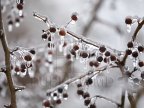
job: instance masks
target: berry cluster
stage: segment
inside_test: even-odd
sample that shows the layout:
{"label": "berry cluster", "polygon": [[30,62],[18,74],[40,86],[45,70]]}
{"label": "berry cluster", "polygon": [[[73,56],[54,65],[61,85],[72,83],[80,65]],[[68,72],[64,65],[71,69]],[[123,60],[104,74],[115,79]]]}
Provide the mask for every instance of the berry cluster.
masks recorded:
{"label": "berry cluster", "polygon": [[28,75],[30,70],[31,72],[32,64],[32,59],[35,54],[36,53],[34,49],[29,49],[31,50],[20,48],[18,47],[17,49],[11,52],[11,64],[12,62],[11,66],[12,72],[13,70],[16,74],[22,76],[20,77],[24,77],[27,73]]}
{"label": "berry cluster", "polygon": [[24,17],[23,10],[24,0],[16,0],[16,4],[17,3],[15,7],[15,0],[3,0],[2,3],[2,8],[1,9],[3,13],[5,12],[7,7],[10,6],[11,8],[11,9],[7,16],[7,20],[8,30],[10,33],[12,31],[14,26],[17,27],[19,27],[21,22],[22,22]]}

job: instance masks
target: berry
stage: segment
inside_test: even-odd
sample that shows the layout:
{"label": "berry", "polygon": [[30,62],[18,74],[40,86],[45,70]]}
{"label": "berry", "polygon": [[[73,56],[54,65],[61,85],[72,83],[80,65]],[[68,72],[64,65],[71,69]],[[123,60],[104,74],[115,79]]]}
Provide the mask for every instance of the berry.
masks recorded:
{"label": "berry", "polygon": [[78,45],[74,45],[73,48],[75,51],[79,50],[79,46]]}
{"label": "berry", "polygon": [[104,58],[104,62],[107,63],[108,61],[108,59],[106,58]]}
{"label": "berry", "polygon": [[140,61],[139,61],[138,65],[140,66],[138,67],[143,67],[144,66],[144,62]]}
{"label": "berry", "polygon": [[70,51],[72,55],[76,56],[76,53],[74,49],[70,49],[72,50]]}
{"label": "berry", "polygon": [[57,99],[59,100],[56,100],[56,104],[61,104],[62,103],[61,99]]}
{"label": "berry", "polygon": [[98,67],[99,65],[100,64],[96,61],[92,63],[95,65],[93,66]]}
{"label": "berry", "polygon": [[143,46],[138,46],[138,50],[139,52],[143,52],[144,49]]}
{"label": "berry", "polygon": [[135,50],[132,54],[132,56],[136,58],[138,56],[138,52],[136,51]]}
{"label": "berry", "polygon": [[103,57],[101,56],[100,55],[97,59],[98,62],[102,62],[103,61]]}
{"label": "berry", "polygon": [[88,92],[87,93],[86,91],[83,95],[83,97],[84,99],[91,96],[90,95]]}
{"label": "berry", "polygon": [[34,49],[31,49],[29,52],[34,55],[36,53]]}
{"label": "berry", "polygon": [[21,4],[17,4],[17,8],[18,10],[22,10],[23,9],[23,5]]}
{"label": "berry", "polygon": [[58,90],[58,93],[62,93],[63,92],[63,88],[58,88],[57,92]]}
{"label": "berry", "polygon": [[45,100],[43,103],[43,106],[46,107],[50,107],[50,103],[49,100]]}
{"label": "berry", "polygon": [[9,22],[8,20],[8,25],[13,25],[13,21],[11,19]]}
{"label": "berry", "polygon": [[42,36],[42,39],[47,39],[47,34],[45,32]]}
{"label": "berry", "polygon": [[141,73],[141,78],[144,79],[144,71],[142,72]]}
{"label": "berry", "polygon": [[127,24],[132,24],[132,18],[130,17],[126,17],[125,22]]}
{"label": "berry", "polygon": [[91,67],[94,65],[93,61],[90,61],[89,64]]}
{"label": "berry", "polygon": [[53,96],[56,97],[57,95],[57,93],[53,93]]}
{"label": "berry", "polygon": [[60,28],[59,33],[60,36],[65,36],[66,34],[66,30],[64,28]]}
{"label": "berry", "polygon": [[132,53],[133,52],[129,49],[127,49],[126,52],[127,55],[131,55]]}
{"label": "berry", "polygon": [[87,107],[90,103],[92,101],[90,99],[86,99],[84,102],[84,103]]}
{"label": "berry", "polygon": [[26,66],[23,62],[21,65],[21,69],[26,69]]}
{"label": "berry", "polygon": [[69,54],[67,54],[66,57],[67,59],[71,59],[71,55]]}
{"label": "berry", "polygon": [[78,19],[78,14],[76,12],[72,14],[71,18],[73,21],[77,21]]}
{"label": "berry", "polygon": [[108,51],[106,51],[105,54],[106,57],[110,56],[110,52]]}
{"label": "berry", "polygon": [[63,98],[68,98],[68,94],[66,93],[64,93],[63,96]]}
{"label": "berry", "polygon": [[117,58],[113,55],[110,56],[111,61],[115,61],[116,59]]}
{"label": "berry", "polygon": [[92,78],[88,78],[86,81],[86,85],[91,85],[93,82]]}
{"label": "berry", "polygon": [[139,79],[138,78],[134,78],[133,81],[135,83],[139,83]]}
{"label": "berry", "polygon": [[88,57],[88,53],[84,51],[80,53],[80,56],[84,58],[87,58]]}
{"label": "berry", "polygon": [[100,52],[102,53],[106,51],[106,48],[103,46],[102,45],[99,49]]}
{"label": "berry", "polygon": [[88,107],[91,108],[96,108],[96,105],[94,104],[92,104]]}
{"label": "berry", "polygon": [[55,33],[56,32],[56,28],[53,26],[51,26],[49,30],[50,30],[51,33]]}
{"label": "berry", "polygon": [[127,45],[128,48],[132,48],[133,46],[133,42],[128,42]]}
{"label": "berry", "polygon": [[24,59],[27,61],[31,61],[32,59],[31,55],[27,55],[23,57],[25,58]]}
{"label": "berry", "polygon": [[80,83],[78,84],[77,85],[78,88],[82,87],[82,84]]}
{"label": "berry", "polygon": [[20,70],[20,69],[17,65],[15,68],[15,72],[19,72]]}
{"label": "berry", "polygon": [[83,95],[84,93],[84,91],[82,90],[77,90],[77,94],[79,95]]}

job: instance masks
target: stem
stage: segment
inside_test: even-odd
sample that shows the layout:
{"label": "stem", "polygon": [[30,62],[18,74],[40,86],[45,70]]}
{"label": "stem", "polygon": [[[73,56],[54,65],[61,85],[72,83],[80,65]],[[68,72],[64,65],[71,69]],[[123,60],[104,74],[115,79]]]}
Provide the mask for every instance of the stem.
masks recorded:
{"label": "stem", "polygon": [[[9,89],[11,98],[11,101],[10,108],[16,108],[16,100],[15,89],[13,83],[13,81],[11,75],[11,68],[10,57],[10,53],[6,37],[3,26],[2,18],[2,14],[0,10],[0,38],[2,45],[5,55],[5,59],[6,73],[5,71],[6,76]],[[1,5],[1,0],[0,1],[0,7]]]}
{"label": "stem", "polygon": [[121,98],[121,108],[124,108],[125,102],[125,90],[123,88]]}

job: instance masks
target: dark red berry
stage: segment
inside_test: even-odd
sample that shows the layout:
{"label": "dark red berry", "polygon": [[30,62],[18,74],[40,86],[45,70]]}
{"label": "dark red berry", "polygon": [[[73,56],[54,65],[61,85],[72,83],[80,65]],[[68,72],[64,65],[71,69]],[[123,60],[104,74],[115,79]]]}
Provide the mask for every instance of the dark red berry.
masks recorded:
{"label": "dark red berry", "polygon": [[8,20],[8,25],[13,25],[13,21],[11,19],[9,22]]}
{"label": "dark red berry", "polygon": [[80,83],[78,84],[77,85],[78,88],[82,87],[82,84]]}
{"label": "dark red berry", "polygon": [[83,58],[87,58],[88,57],[88,53],[84,51],[80,53],[80,56]]}
{"label": "dark red berry", "polygon": [[62,28],[61,28],[59,32],[60,37],[61,36],[65,36],[66,34],[66,30]]}
{"label": "dark red berry", "polygon": [[57,92],[58,90],[58,93],[62,93],[63,92],[63,88],[59,87],[61,88],[58,88]]}
{"label": "dark red berry", "polygon": [[100,52],[102,53],[106,51],[106,48],[103,46],[102,45],[99,49]]}
{"label": "dark red berry", "polygon": [[104,62],[107,63],[108,61],[108,59],[106,58],[104,58]]}
{"label": "dark red berry", "polygon": [[25,63],[22,63],[21,65],[21,69],[26,69],[26,67]]}
{"label": "dark red berry", "polygon": [[105,54],[106,57],[110,56],[110,52],[108,51],[106,51]]}
{"label": "dark red berry", "polygon": [[96,61],[92,63],[95,65],[93,66],[98,67],[99,65],[100,64]]}
{"label": "dark red berry", "polygon": [[139,52],[143,52],[144,50],[143,46],[138,46],[138,50]]}
{"label": "dark red berry", "polygon": [[76,56],[76,53],[74,49],[70,49],[72,50],[70,51],[72,55]]}
{"label": "dark red berry", "polygon": [[90,97],[90,94],[87,92],[86,91],[83,95],[83,97],[84,99]]}
{"label": "dark red berry", "polygon": [[51,33],[55,33],[56,32],[56,28],[53,26],[51,26],[49,30],[50,30]]}
{"label": "dark red berry", "polygon": [[94,65],[93,61],[90,61],[89,64],[91,67]]}
{"label": "dark red berry", "polygon": [[102,62],[103,61],[103,57],[101,56],[100,55],[97,59],[98,62]]}
{"label": "dark red berry", "polygon": [[71,59],[71,55],[69,54],[67,54],[66,57],[68,60]]}
{"label": "dark red berry", "polygon": [[78,20],[78,16],[77,13],[73,13],[71,17],[71,18],[73,21],[77,21]]}
{"label": "dark red berry", "polygon": [[131,55],[132,54],[132,50],[128,49],[127,48],[126,53],[127,55]]}
{"label": "dark red berry", "polygon": [[34,55],[36,53],[34,49],[31,49],[29,52]]}
{"label": "dark red berry", "polygon": [[113,55],[110,56],[111,61],[115,61],[116,59],[117,58]]}
{"label": "dark red berry", "polygon": [[74,45],[73,48],[75,51],[79,50],[79,46],[78,45]]}
{"label": "dark red berry", "polygon": [[91,108],[96,108],[96,105],[94,104],[92,104],[88,107]]}
{"label": "dark red berry", "polygon": [[17,4],[17,8],[18,10],[22,10],[23,9],[23,5],[21,4]]}
{"label": "dark red berry", "polygon": [[46,107],[50,107],[50,101],[49,100],[45,100],[43,103],[43,106]]}
{"label": "dark red berry", "polygon": [[84,91],[82,90],[77,90],[77,94],[79,95],[83,95],[84,93]]}
{"label": "dark red berry", "polygon": [[57,99],[59,100],[56,100],[56,104],[61,104],[62,103],[61,99]]}
{"label": "dark red berry", "polygon": [[68,94],[66,93],[64,93],[63,96],[63,98],[68,98]]}
{"label": "dark red berry", "polygon": [[132,52],[132,56],[136,58],[137,56],[138,58],[138,53],[139,52],[136,51]]}
{"label": "dark red berry", "polygon": [[91,85],[93,82],[92,78],[88,78],[85,83],[87,84],[85,85]]}
{"label": "dark red berry", "polygon": [[144,79],[144,71],[142,71],[141,74],[141,78]]}
{"label": "dark red berry", "polygon": [[144,62],[143,61],[139,61],[138,65],[140,66],[138,67],[143,67],[144,66]]}
{"label": "dark red berry", "polygon": [[84,103],[87,107],[91,102],[91,100],[89,99],[85,99]]}
{"label": "dark red berry", "polygon": [[133,46],[133,42],[128,42],[127,46],[128,48],[132,48]]}
{"label": "dark red berry", "polygon": [[42,36],[42,39],[47,39],[47,37],[48,37],[46,33],[45,32]]}
{"label": "dark red berry", "polygon": [[132,18],[130,17],[126,17],[125,22],[127,24],[132,24]]}
{"label": "dark red berry", "polygon": [[27,55],[23,57],[25,58],[24,59],[27,61],[31,61],[32,59],[31,55]]}
{"label": "dark red berry", "polygon": [[17,65],[15,68],[15,72],[19,72],[20,70],[20,69]]}

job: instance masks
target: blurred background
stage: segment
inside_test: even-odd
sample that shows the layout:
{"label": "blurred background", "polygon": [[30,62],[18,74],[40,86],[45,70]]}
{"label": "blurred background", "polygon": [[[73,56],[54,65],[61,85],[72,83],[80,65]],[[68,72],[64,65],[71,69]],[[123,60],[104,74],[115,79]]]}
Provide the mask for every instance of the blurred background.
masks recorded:
{"label": "blurred background", "polygon": [[[81,34],[90,39],[94,41],[99,42],[112,47],[121,51],[125,51],[127,42],[131,39],[131,36],[135,28],[135,24],[131,29],[132,29],[130,33],[127,32],[127,28],[125,22],[125,18],[128,16],[136,16],[143,17],[144,1],[142,0],[25,0],[24,11],[24,18],[19,27],[13,27],[13,32],[8,32],[7,21],[7,15],[10,11],[9,7],[3,15],[3,19],[7,37],[10,48],[14,48],[15,46],[19,46],[27,48],[35,48],[35,46],[44,45],[46,44],[41,38],[42,30],[48,28],[44,23],[37,20],[33,17],[33,12],[37,12],[43,15],[48,17],[54,23],[59,26],[65,25],[70,19],[72,12],[79,12],[79,18],[77,23],[73,25],[69,25],[68,29],[74,33]],[[56,58],[57,64],[53,74],[48,74],[47,70],[43,68],[39,70],[38,76],[31,78],[23,77],[25,78],[15,77],[14,75],[15,83],[18,85],[26,86],[26,89],[22,91],[17,93],[17,100],[18,108],[42,108],[42,102],[46,97],[46,93],[47,89],[51,88],[63,82],[68,79],[84,73],[86,70],[78,67],[83,67],[83,64],[76,61],[75,63],[69,63],[65,62],[64,57],[60,55]],[[97,83],[88,89],[92,95],[97,94],[101,94],[114,100],[120,103],[121,89],[121,85],[115,81],[120,75],[119,69],[113,70],[109,69],[110,74],[107,75],[109,80],[105,80],[102,75],[99,80],[103,79],[102,84],[101,82],[98,87]],[[68,91],[70,96],[67,101],[65,101],[60,105],[55,106],[55,108],[86,108],[83,103],[83,100],[79,97],[78,97],[76,93],[76,89],[75,85],[71,85]],[[8,97],[7,91],[6,84],[3,84],[1,92],[0,101],[0,107],[3,108],[3,105],[7,104],[9,100],[9,95]],[[97,108],[116,108],[115,105],[102,99],[98,99],[97,104]],[[143,43],[143,33],[142,29],[138,37],[137,41]],[[2,62],[4,59],[2,47],[0,45],[0,53],[1,51],[0,61]],[[125,108],[129,108],[129,103],[127,99],[126,100]],[[1,83],[6,77],[2,74],[0,74],[0,77],[5,77],[0,79]],[[139,108],[143,108],[140,103]],[[111,78],[114,81],[111,84]]]}

